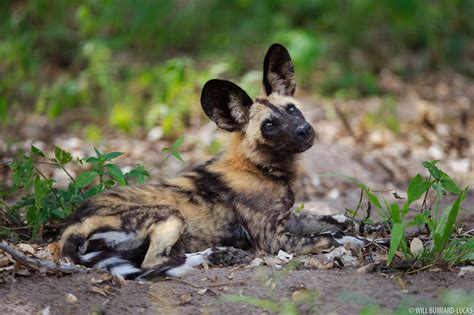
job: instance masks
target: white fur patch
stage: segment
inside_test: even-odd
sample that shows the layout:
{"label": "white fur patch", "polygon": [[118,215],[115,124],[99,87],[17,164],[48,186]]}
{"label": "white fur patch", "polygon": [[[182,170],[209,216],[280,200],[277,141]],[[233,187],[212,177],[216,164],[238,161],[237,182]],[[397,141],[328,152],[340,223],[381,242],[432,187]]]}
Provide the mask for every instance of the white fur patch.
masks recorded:
{"label": "white fur patch", "polygon": [[184,275],[190,271],[194,269],[186,264],[183,264],[182,266],[176,267],[170,269],[165,272],[165,275],[171,277],[180,277]]}
{"label": "white fur patch", "polygon": [[[209,263],[208,258],[214,251],[211,247],[205,250],[200,252],[184,254],[186,255],[186,260],[184,264],[180,266],[172,268],[166,271],[165,274],[170,277],[180,277],[184,275],[190,271],[195,267],[208,263]],[[221,249],[225,249],[223,246]]]}
{"label": "white fur patch", "polygon": [[81,254],[81,259],[83,262],[87,262],[91,260],[103,252],[97,251],[94,252],[90,252],[86,254],[82,255]]}
{"label": "white fur patch", "polygon": [[123,276],[141,271],[141,270],[130,264],[125,264],[117,266],[116,266],[111,269],[110,272],[113,274],[117,274]]}
{"label": "white fur patch", "polygon": [[344,215],[339,214],[335,215],[331,215],[331,217],[339,223],[345,223],[348,219],[349,218]]}
{"label": "white fur patch", "polygon": [[99,262],[99,263],[94,266],[99,269],[103,269],[110,265],[117,264],[121,263],[128,264],[128,261],[118,257],[112,257],[108,258]]}
{"label": "white fur patch", "polygon": [[193,267],[198,266],[204,264],[208,262],[204,255],[199,254],[199,255],[188,256],[186,259],[185,264],[190,267]]}
{"label": "white fur patch", "polygon": [[108,232],[102,232],[93,234],[89,239],[90,240],[102,239],[108,244],[117,244],[129,241],[134,239],[135,235],[135,234],[131,233],[127,233],[116,231],[110,231]]}
{"label": "white fur patch", "polygon": [[348,236],[344,236],[341,238],[335,238],[338,243],[342,245],[346,244],[350,244],[356,247],[363,247],[365,244],[366,243],[362,240],[356,237]]}

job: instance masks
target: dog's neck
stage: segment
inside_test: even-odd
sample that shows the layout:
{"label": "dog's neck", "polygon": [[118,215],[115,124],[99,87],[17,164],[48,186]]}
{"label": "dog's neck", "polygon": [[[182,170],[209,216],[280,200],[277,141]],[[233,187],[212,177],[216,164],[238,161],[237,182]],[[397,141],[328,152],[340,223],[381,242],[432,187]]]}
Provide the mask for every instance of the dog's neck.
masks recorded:
{"label": "dog's neck", "polygon": [[247,148],[242,134],[238,133],[234,133],[231,137],[229,144],[222,158],[229,163],[233,167],[255,173],[260,173],[268,177],[279,180],[290,181],[296,176],[297,168],[297,159],[296,154],[280,154],[273,152],[263,152],[258,148]]}

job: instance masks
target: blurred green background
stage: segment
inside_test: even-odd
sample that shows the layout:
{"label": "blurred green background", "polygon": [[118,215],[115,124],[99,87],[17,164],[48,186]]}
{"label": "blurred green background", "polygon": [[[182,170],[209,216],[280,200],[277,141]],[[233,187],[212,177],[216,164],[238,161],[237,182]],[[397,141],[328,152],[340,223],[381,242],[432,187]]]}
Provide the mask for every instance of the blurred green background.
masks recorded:
{"label": "blurred green background", "polygon": [[[450,69],[472,77],[474,73],[474,1],[466,0],[411,1],[407,0],[293,0],[166,1],[100,0],[81,1],[40,0],[36,1],[0,1],[0,117],[4,128],[12,128],[26,116],[35,113],[54,119],[71,112],[78,118],[87,116],[85,134],[92,140],[99,135],[101,126],[105,125],[128,132],[146,131],[160,123],[166,136],[175,136],[197,121],[195,117],[202,115],[199,106],[200,89],[206,80],[216,77],[232,79],[254,96],[259,92],[263,56],[271,42],[281,42],[289,49],[294,61],[301,94],[318,94],[330,97],[354,98],[383,93],[377,82],[379,72],[385,69],[407,80],[420,73]],[[96,123],[87,123],[88,118]]]}

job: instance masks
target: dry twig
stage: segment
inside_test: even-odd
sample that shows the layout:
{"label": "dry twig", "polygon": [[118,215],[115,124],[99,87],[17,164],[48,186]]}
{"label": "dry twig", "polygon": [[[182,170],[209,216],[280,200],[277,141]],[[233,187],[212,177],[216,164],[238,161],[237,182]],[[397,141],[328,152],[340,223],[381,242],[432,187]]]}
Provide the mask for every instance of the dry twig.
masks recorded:
{"label": "dry twig", "polygon": [[87,269],[78,267],[72,264],[59,263],[55,263],[48,261],[42,260],[36,257],[29,257],[13,248],[4,242],[0,242],[0,250],[1,250],[11,255],[14,260],[23,265],[37,269],[52,272],[58,273],[58,272],[67,274],[72,273],[84,272]]}

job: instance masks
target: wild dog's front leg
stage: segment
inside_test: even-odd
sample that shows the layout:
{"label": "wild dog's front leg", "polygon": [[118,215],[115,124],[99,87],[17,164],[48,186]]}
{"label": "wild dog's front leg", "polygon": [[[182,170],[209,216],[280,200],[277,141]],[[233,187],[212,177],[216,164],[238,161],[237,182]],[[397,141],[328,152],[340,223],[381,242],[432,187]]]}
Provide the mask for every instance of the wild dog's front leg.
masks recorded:
{"label": "wild dog's front leg", "polygon": [[150,244],[144,259],[141,265],[142,268],[151,268],[162,264],[168,260],[168,256],[172,248],[181,236],[184,231],[186,226],[182,218],[176,215],[173,215],[162,222],[150,225],[150,226],[147,230],[147,234],[150,241]]}
{"label": "wild dog's front leg", "polygon": [[343,235],[345,234],[341,232],[325,232],[306,235],[295,234],[287,231],[287,223],[290,216],[289,212],[279,214],[271,214],[266,221],[267,223],[258,238],[258,243],[261,248],[267,252],[273,254],[281,250],[298,254],[303,254],[316,253],[333,246],[339,246],[348,243],[358,246],[362,246],[365,244],[365,240],[356,237]]}
{"label": "wild dog's front leg", "polygon": [[295,213],[293,210],[288,217],[286,227],[286,231],[295,234],[306,235],[310,234],[321,233],[331,231],[345,231],[354,229],[354,224],[351,219],[342,214],[332,215],[317,215],[305,213]]}

